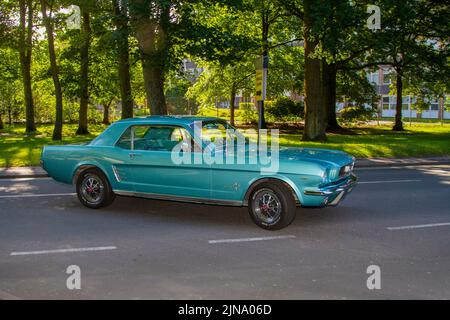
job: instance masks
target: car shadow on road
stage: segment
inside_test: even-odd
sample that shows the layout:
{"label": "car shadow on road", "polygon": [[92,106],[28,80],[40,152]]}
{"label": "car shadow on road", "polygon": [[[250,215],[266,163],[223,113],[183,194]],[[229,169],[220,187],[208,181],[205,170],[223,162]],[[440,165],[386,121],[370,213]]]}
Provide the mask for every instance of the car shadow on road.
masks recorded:
{"label": "car shadow on road", "polygon": [[[238,207],[187,203],[127,197],[117,197],[113,205],[101,211],[111,215],[115,215],[119,216],[126,215],[127,218],[143,219],[149,223],[157,221],[158,223],[182,225],[202,228],[207,226],[240,228],[244,229],[253,228],[257,228],[250,218],[247,207]],[[308,227],[316,225],[333,223],[338,219],[341,223],[346,220],[356,219],[355,214],[357,210],[346,206],[345,207],[327,208],[297,208],[297,217],[287,230],[299,227]]]}

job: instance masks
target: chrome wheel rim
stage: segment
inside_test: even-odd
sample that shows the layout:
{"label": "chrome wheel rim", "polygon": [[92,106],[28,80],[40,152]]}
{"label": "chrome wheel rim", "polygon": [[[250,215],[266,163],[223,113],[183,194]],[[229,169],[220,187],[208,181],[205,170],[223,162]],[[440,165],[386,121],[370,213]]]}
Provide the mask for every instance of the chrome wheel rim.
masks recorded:
{"label": "chrome wheel rim", "polygon": [[276,194],[272,190],[268,189],[260,189],[254,196],[253,207],[253,211],[258,219],[262,222],[267,225],[272,225],[278,222],[281,216],[282,209],[282,205],[280,200]]}
{"label": "chrome wheel rim", "polygon": [[81,193],[83,198],[86,202],[90,204],[95,205],[99,203],[103,200],[104,194],[104,185],[101,179],[97,175],[93,174],[87,174],[84,178],[81,184]]}

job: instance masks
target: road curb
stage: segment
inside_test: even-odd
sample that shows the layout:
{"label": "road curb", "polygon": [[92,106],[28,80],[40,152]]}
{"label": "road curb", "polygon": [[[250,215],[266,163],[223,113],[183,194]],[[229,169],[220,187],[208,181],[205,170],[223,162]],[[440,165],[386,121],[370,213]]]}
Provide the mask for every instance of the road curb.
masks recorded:
{"label": "road curb", "polygon": [[362,158],[356,159],[355,168],[385,167],[392,167],[413,166],[436,165],[445,165],[450,164],[450,157],[436,157],[432,158],[379,158]]}
{"label": "road curb", "polygon": [[47,172],[40,167],[11,167],[7,168],[0,168],[0,179],[5,179],[26,178],[39,178],[48,177],[48,176]]}

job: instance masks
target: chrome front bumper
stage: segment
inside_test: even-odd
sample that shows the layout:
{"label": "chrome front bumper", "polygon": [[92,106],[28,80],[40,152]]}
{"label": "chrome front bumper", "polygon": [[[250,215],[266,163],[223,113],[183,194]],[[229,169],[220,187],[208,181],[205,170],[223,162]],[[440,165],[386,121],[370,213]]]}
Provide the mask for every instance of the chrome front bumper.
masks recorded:
{"label": "chrome front bumper", "polygon": [[322,206],[336,206],[340,201],[344,199],[346,195],[352,191],[355,186],[357,182],[357,178],[352,172],[347,178],[342,180],[340,183],[327,186],[320,188],[316,190],[304,190],[304,194],[308,196],[317,196],[324,199],[322,201]]}

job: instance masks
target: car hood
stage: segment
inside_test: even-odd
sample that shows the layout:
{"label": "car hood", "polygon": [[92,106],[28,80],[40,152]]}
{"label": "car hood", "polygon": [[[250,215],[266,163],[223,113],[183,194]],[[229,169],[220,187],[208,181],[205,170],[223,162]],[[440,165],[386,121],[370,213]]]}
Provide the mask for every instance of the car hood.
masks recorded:
{"label": "car hood", "polygon": [[343,166],[353,162],[355,160],[354,157],[342,151],[325,149],[311,148],[296,148],[282,147],[279,151],[279,157],[281,161],[306,161],[315,162],[320,164],[336,166]]}

